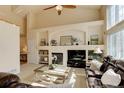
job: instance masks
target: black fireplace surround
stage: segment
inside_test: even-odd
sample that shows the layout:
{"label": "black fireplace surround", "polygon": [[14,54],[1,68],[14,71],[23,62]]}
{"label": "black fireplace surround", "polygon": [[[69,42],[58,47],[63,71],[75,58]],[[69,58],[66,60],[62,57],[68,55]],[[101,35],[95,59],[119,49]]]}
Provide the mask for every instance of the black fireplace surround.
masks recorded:
{"label": "black fireplace surround", "polygon": [[86,51],[84,50],[68,50],[68,60],[67,65],[68,67],[72,67],[85,68],[86,64]]}

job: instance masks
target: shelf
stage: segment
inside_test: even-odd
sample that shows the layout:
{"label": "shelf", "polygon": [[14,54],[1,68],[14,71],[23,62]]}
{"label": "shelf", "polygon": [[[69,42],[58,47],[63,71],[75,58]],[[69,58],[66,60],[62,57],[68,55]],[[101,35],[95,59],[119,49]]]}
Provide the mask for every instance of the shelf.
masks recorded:
{"label": "shelf", "polygon": [[45,57],[50,55],[40,55],[39,53],[39,56],[45,56]]}
{"label": "shelf", "polygon": [[40,63],[48,63],[48,61],[40,61]]}
{"label": "shelf", "polygon": [[80,49],[89,50],[93,50],[98,47],[99,47],[99,48],[104,50],[104,45],[73,45],[71,46],[40,46],[39,45],[38,50],[48,50],[56,48],[65,49]]}
{"label": "shelf", "polygon": [[39,63],[48,63],[49,57],[49,51],[47,50],[39,50]]}
{"label": "shelf", "polygon": [[42,61],[40,61],[39,64],[48,64],[48,62]]}

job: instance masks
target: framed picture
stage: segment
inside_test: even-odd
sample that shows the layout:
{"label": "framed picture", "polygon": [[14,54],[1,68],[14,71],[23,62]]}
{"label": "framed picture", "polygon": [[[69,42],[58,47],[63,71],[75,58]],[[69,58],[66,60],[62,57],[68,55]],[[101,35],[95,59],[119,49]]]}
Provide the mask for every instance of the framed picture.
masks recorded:
{"label": "framed picture", "polygon": [[98,35],[91,35],[90,37],[91,45],[98,45],[98,39],[99,41]]}
{"label": "framed picture", "polygon": [[60,36],[60,45],[63,46],[68,46],[72,45],[72,36]]}

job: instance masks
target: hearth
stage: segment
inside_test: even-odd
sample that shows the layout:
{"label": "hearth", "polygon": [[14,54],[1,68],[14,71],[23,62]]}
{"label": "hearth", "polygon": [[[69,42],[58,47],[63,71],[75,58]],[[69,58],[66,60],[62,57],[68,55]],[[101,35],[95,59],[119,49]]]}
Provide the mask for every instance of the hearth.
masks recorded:
{"label": "hearth", "polygon": [[68,59],[67,66],[70,67],[74,67],[85,68],[86,64],[86,51],[84,50],[68,50]]}

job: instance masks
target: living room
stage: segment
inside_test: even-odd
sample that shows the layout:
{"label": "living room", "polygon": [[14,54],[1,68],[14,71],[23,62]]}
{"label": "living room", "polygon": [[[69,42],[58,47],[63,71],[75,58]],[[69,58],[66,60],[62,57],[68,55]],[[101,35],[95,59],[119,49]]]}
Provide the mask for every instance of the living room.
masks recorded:
{"label": "living room", "polygon": [[0,66],[0,87],[5,88],[5,87],[12,88],[45,88],[106,88],[124,88],[124,76],[123,63],[124,51],[123,40],[124,33],[123,33],[124,5],[0,5],[0,28],[2,29],[0,33],[1,43],[0,52],[2,62]]}
{"label": "living room", "polygon": [[[72,14],[74,12],[70,13],[69,11],[67,12],[68,16],[65,14],[64,13],[64,9],[62,12],[63,14],[62,14],[59,16],[56,11],[52,10],[48,10],[48,13],[42,15],[44,17],[48,16],[47,21],[45,22],[49,22],[45,25],[52,25],[54,26],[38,27],[35,30],[35,27],[31,27],[34,28],[34,29],[29,32],[31,33],[28,33],[28,39],[26,40],[30,40],[28,47],[28,51],[30,51],[30,53],[28,55],[28,62],[31,63],[37,64],[41,64],[45,63],[50,65],[52,62],[53,53],[55,56],[55,53],[62,55],[62,58],[58,58],[62,60],[61,61],[60,65],[67,67],[68,55],[67,51],[70,50],[79,50],[79,51],[83,50],[85,51],[84,56],[84,61],[78,62],[82,64],[78,66],[85,67],[86,63],[86,60],[88,60],[88,56],[85,56],[88,54],[88,50],[92,50],[99,46],[102,50],[103,48],[103,38],[102,34],[103,32],[101,30],[104,25],[104,21],[103,20],[99,20],[99,14],[98,12],[101,7],[100,6],[77,6],[78,10],[74,9],[75,12],[75,17],[78,17],[76,15],[80,15],[76,13],[80,13],[79,9],[81,8],[82,10],[80,11],[84,10],[85,14],[89,14],[89,12],[94,12],[94,14],[90,15],[92,18],[86,16],[86,18],[85,17],[83,18],[82,17],[77,20],[77,18],[73,21],[71,23],[71,19],[66,21],[64,21],[66,25],[64,25],[63,26],[63,21],[61,21],[62,18],[70,17],[72,16],[68,14]],[[90,41],[90,35],[87,34],[91,34],[92,36],[96,35],[96,33],[100,35],[98,37],[100,38],[98,42],[96,42],[100,44],[98,45],[88,45],[88,41]],[[29,20],[30,22],[30,19],[33,19],[32,23],[29,23],[34,25],[31,26],[34,26],[35,19],[33,18],[39,18],[37,17],[33,17],[36,16],[32,14],[28,15],[31,16]],[[49,13],[52,14],[53,18],[55,15],[55,19],[56,19],[60,20],[60,22],[56,21],[58,23],[56,23],[53,24],[54,20],[51,19]],[[87,17],[88,22],[86,22],[80,23],[82,22],[75,23],[74,21],[81,21],[79,20],[84,19],[86,20]],[[79,40],[79,41],[72,42],[72,38],[75,38]],[[36,19],[39,21],[41,21],[45,18],[42,18],[40,13],[40,19]],[[43,6],[43,10],[45,8],[47,8],[47,6]],[[62,40],[60,39],[67,39],[62,41],[64,41],[65,42],[61,42]],[[50,43],[53,41],[55,41],[54,43]],[[97,12],[97,18],[96,16],[95,12],[96,14]],[[95,20],[93,21],[88,21],[90,20]],[[56,26],[57,24],[61,24],[57,26]],[[40,7],[38,6],[33,6],[36,7]],[[88,28],[88,27],[92,27],[93,28]],[[79,43],[77,46],[76,43]],[[30,7],[32,6],[28,6],[26,7]],[[38,23],[35,23],[35,24],[36,25]],[[92,9],[93,7],[95,8],[93,9]],[[41,25],[43,26],[45,24]],[[65,41],[69,40],[68,41],[68,42]],[[87,85],[83,86],[86,87],[86,86]],[[89,30],[88,32],[86,31]],[[24,47],[25,49],[25,44]],[[91,7],[89,8],[87,7]],[[86,10],[87,8],[87,12]],[[44,12],[46,12],[45,10]],[[41,10],[41,7],[40,8]],[[51,22],[53,23],[50,23]],[[67,23],[68,22],[70,23]]]}

